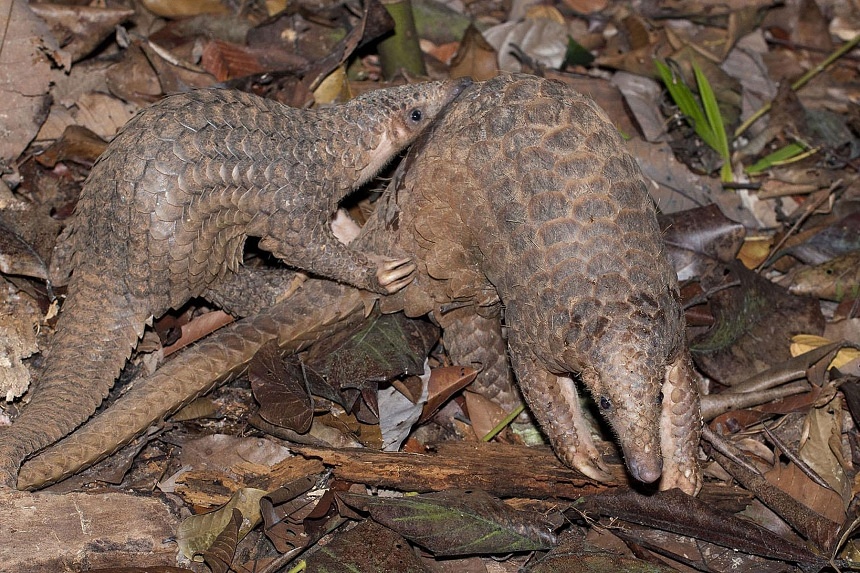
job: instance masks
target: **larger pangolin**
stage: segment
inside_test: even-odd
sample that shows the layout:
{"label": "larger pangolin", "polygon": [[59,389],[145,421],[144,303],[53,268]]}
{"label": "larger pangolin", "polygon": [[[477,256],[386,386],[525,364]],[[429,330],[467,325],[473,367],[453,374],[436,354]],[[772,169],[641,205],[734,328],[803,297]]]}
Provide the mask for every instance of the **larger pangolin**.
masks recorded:
{"label": "larger pangolin", "polygon": [[[417,261],[416,279],[402,291],[381,301],[385,310],[404,310],[414,316],[430,312],[460,338],[455,345],[459,356],[479,356],[499,347],[493,340],[502,330],[484,327],[503,311],[509,350],[524,395],[562,460],[594,478],[607,479],[605,468],[582,419],[573,373],[578,372],[616,433],[632,475],[645,482],[660,479],[661,490],[676,487],[695,494],[702,478],[696,458],[701,423],[674,273],[665,258],[654,211],[640,171],[603,112],[592,101],[559,82],[515,74],[471,86],[412,150],[401,172],[352,247]],[[139,433],[160,416],[211,386],[219,377],[240,372],[260,346],[274,337],[288,350],[318,336],[318,327],[334,328],[340,316],[363,309],[360,295],[350,287],[314,282],[265,313],[228,327],[165,367],[117,404],[47,456],[40,456],[22,474],[22,486],[33,487],[61,477],[117,448],[116,434],[133,427]],[[470,336],[468,313],[482,316],[480,336]],[[490,352],[484,363],[496,365],[504,362]]]}

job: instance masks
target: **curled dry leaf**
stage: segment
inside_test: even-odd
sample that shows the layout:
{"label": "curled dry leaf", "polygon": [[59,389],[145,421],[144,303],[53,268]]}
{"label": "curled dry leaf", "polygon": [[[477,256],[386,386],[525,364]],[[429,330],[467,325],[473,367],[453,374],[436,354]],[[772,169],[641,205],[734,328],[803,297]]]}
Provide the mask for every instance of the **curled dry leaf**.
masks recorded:
{"label": "curled dry leaf", "polygon": [[206,551],[214,542],[222,531],[226,528],[233,518],[233,509],[238,509],[244,517],[243,523],[239,530],[239,538],[243,537],[261,521],[261,515],[259,501],[267,493],[263,490],[248,488],[243,488],[236,491],[226,505],[212,512],[188,517],[178,527],[176,533],[176,540],[182,553],[189,559]]}
{"label": "curled dry leaf", "polygon": [[63,45],[63,49],[70,54],[72,62],[76,62],[88,55],[106,39],[115,32],[116,26],[134,16],[134,10],[113,8],[82,6],[69,6],[60,4],[34,3],[29,5],[35,13],[49,24],[54,35]]}
{"label": "curled dry leaf", "polygon": [[230,520],[209,548],[203,552],[203,559],[213,573],[227,573],[230,568],[239,538],[239,532],[243,519],[241,511],[234,507],[231,516]]}
{"label": "curled dry leaf", "polygon": [[554,69],[558,69],[564,61],[564,57],[567,51],[567,30],[565,26],[553,20],[538,18],[500,24],[483,32],[484,38],[495,48],[498,55],[499,68],[504,71],[519,72],[523,68],[520,62],[513,54],[515,46],[536,61]]}

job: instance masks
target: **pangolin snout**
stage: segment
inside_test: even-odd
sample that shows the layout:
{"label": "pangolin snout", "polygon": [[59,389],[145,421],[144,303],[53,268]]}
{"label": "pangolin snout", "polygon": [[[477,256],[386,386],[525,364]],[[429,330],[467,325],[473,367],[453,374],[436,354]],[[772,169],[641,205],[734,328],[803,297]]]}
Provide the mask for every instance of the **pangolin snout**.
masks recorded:
{"label": "pangolin snout", "polygon": [[624,453],[626,464],[632,476],[639,481],[646,483],[651,483],[656,481],[662,476],[662,460],[659,454],[655,452],[650,455],[629,455],[626,450]]}

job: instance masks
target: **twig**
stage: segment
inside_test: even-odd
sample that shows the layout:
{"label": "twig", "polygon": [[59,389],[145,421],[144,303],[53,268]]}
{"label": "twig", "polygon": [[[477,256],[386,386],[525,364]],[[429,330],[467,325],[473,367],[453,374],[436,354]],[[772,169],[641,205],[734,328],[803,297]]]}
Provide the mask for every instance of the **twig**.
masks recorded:
{"label": "twig", "polygon": [[835,492],[835,490],[826,482],[811,468],[793,452],[789,449],[785,443],[770,431],[766,424],[762,423],[762,427],[765,433],[775,446],[808,477],[817,484],[825,488]]}
{"label": "twig", "polygon": [[789,230],[771,250],[770,254],[756,267],[755,271],[759,273],[772,261],[775,254],[779,252],[781,248],[785,243],[812,214],[826,201],[830,198],[836,188],[842,184],[842,179],[832,183],[827,193],[822,193],[821,196],[816,198],[809,203],[804,205],[804,212],[795,222]]}
{"label": "twig", "polygon": [[[824,60],[805,74],[791,85],[792,90],[796,91],[803,87],[814,77],[832,64],[837,59],[846,53],[850,51],[860,43],[860,33],[851,40],[841,46]],[[769,112],[772,107],[772,101],[765,104],[738,127],[734,134],[736,138],[743,134],[752,124],[764,115]]]}
{"label": "twig", "polygon": [[712,431],[706,423],[702,429],[702,437],[706,439],[716,450],[735,463],[756,475],[761,475],[761,473],[745,459],[738,455],[734,447],[721,437]]}

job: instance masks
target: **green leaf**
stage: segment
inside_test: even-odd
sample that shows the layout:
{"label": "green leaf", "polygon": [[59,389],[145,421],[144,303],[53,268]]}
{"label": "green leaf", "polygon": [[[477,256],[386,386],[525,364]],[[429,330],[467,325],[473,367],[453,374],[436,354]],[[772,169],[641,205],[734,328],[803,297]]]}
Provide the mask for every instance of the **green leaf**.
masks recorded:
{"label": "green leaf", "polygon": [[588,66],[593,62],[595,58],[593,54],[577,42],[570,36],[568,36],[568,43],[562,67],[563,68],[569,65],[577,65]]}
{"label": "green leaf", "polygon": [[699,67],[694,63],[693,68],[701,98],[709,124],[710,130],[714,137],[714,143],[712,147],[719,153],[723,160],[723,166],[721,172],[721,180],[728,183],[734,179],[731,167],[731,159],[727,137],[724,124],[716,98],[708,80]]}
{"label": "green leaf", "polygon": [[746,173],[753,175],[759,174],[764,171],[771,168],[776,164],[789,160],[806,151],[805,147],[799,143],[794,142],[787,145],[771,153],[745,169]]}
{"label": "green leaf", "polygon": [[555,545],[556,539],[552,531],[558,526],[541,513],[517,510],[482,491],[447,490],[448,491],[397,498],[389,498],[343,493],[337,495],[347,504],[370,513],[373,519],[425,548],[437,556],[500,554],[548,549]]}
{"label": "green leaf", "polygon": [[666,86],[671,97],[682,113],[692,125],[698,136],[709,146],[716,149],[716,137],[712,132],[706,116],[691,90],[681,79],[676,77],[668,66],[659,60],[654,61],[663,82]]}

